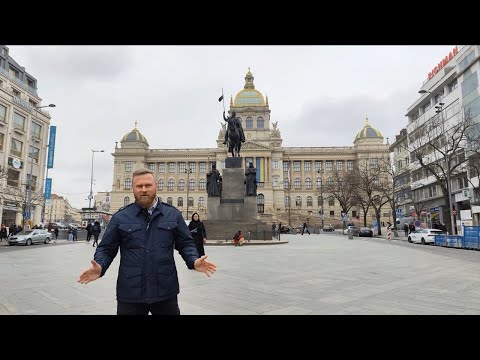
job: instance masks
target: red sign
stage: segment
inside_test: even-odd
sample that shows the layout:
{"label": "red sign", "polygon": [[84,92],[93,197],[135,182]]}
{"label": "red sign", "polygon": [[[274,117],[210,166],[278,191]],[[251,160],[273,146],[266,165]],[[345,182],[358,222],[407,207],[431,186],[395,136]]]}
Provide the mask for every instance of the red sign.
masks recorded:
{"label": "red sign", "polygon": [[456,46],[452,51],[439,62],[437,66],[434,67],[431,72],[428,73],[428,78],[429,80],[433,78],[433,76],[437,74],[442,68],[446,66],[446,65],[454,56],[458,54],[458,49]]}

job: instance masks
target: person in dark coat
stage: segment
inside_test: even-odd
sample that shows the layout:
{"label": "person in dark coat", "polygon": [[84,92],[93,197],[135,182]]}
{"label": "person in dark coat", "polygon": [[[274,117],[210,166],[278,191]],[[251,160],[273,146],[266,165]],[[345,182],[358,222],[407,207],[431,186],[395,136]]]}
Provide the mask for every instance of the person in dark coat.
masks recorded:
{"label": "person in dark coat", "polygon": [[408,236],[409,232],[409,227],[408,223],[405,223],[404,226],[404,233],[406,237]]}
{"label": "person in dark coat", "polygon": [[113,215],[97,248],[90,267],[81,272],[78,282],[85,284],[103,277],[119,251],[121,255],[116,288],[117,308],[118,315],[180,315],[177,296],[180,290],[177,271],[174,258],[174,248],[178,251],[189,269],[194,269],[209,276],[215,272],[216,264],[206,260],[207,255],[199,257],[192,237],[180,211],[171,205],[161,202],[156,194],[156,182],[153,173],[147,169],[136,169],[132,175],[132,186],[135,202],[123,207]]}
{"label": "person in dark coat", "polygon": [[93,224],[89,222],[86,227],[87,234],[86,241],[88,244],[90,240],[92,235],[92,230]]}
{"label": "person in dark coat", "polygon": [[192,219],[188,226],[188,227],[195,242],[196,247],[199,254],[201,256],[205,255],[204,244],[207,239],[206,231],[203,222],[200,221],[198,212],[193,212]]}
{"label": "person in dark coat", "polygon": [[101,232],[101,227],[99,222],[97,221],[95,221],[93,225],[91,230],[92,234],[94,237],[94,241],[92,246],[93,246],[94,248],[96,243],[98,247],[98,239]]}
{"label": "person in dark coat", "polygon": [[308,229],[308,227],[306,222],[304,222],[302,226],[301,236],[302,234],[303,236],[304,232],[308,232],[309,236],[310,234],[310,233]]}

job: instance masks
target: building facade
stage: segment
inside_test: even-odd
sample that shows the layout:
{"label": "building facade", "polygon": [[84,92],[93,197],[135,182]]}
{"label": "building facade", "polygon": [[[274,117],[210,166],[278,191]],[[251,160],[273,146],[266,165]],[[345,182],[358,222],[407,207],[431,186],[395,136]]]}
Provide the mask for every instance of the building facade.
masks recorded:
{"label": "building facade", "polygon": [[10,56],[8,47],[0,44],[0,222],[8,225],[13,223],[25,225],[22,219],[30,217],[30,225],[40,224],[42,207],[44,203],[43,194],[45,179],[46,161],[49,127],[51,118],[48,112],[40,109],[42,99],[37,95],[37,80],[30,74]]}
{"label": "building facade", "polygon": [[[439,62],[429,73],[420,90],[421,95],[408,109],[406,114],[408,121],[407,130],[410,159],[409,169],[410,175],[411,199],[410,213],[414,211],[415,203],[417,208],[424,208],[423,214],[414,214],[430,226],[435,222],[450,223],[450,205],[443,195],[441,184],[447,184],[447,176],[450,181],[450,190],[446,197],[452,204],[453,222],[459,231],[462,224],[472,224],[472,213],[480,213],[480,207],[472,207],[478,186],[478,176],[473,177],[469,170],[469,158],[473,155],[468,146],[468,135],[475,128],[467,124],[463,129],[458,124],[468,118],[467,122],[479,123],[480,101],[478,81],[480,46],[470,46],[456,47]],[[420,163],[419,156],[425,165],[431,165],[440,176],[436,177]],[[454,138],[462,135],[461,141]],[[451,166],[445,166],[447,160]]]}
{"label": "building facade", "polygon": [[[363,128],[354,139],[353,146],[335,147],[282,147],[283,140],[278,123],[270,118],[271,111],[268,98],[255,88],[253,75],[250,70],[246,73],[244,88],[230,99],[229,113],[235,112],[240,119],[244,130],[246,141],[242,146],[241,153],[245,168],[251,161],[257,170],[257,219],[268,222],[280,222],[297,226],[306,221],[314,225],[320,225],[323,211],[323,220],[327,223],[338,224],[342,222],[340,204],[323,191],[325,182],[331,181],[333,171],[352,171],[358,162],[374,162],[373,159],[388,159],[389,154],[388,145],[384,144],[383,136],[366,121]],[[148,141],[136,127],[122,138],[112,154],[114,158],[113,181],[111,195],[111,213],[134,201],[132,190],[132,174],[135,169],[142,167],[148,168],[155,174],[158,196],[164,201],[177,207],[184,215],[185,219],[189,219],[194,212],[199,212],[201,219],[206,219],[207,194],[206,189],[206,174],[214,163],[221,172],[229,155],[224,144],[226,125],[222,124],[218,134],[215,147],[209,148],[181,149],[150,149]],[[347,216],[353,218],[361,215],[355,206]],[[388,222],[388,212],[383,220]]]}
{"label": "building facade", "polygon": [[81,223],[81,216],[79,210],[74,208],[70,205],[69,201],[63,197],[52,193],[51,195],[50,204],[46,206],[45,211],[45,217],[46,223],[51,222],[57,222],[64,223],[67,225],[70,223]]}
{"label": "building facade", "polygon": [[390,145],[390,150],[393,154],[394,174],[393,173],[394,189],[395,203],[397,215],[397,221],[404,217],[410,217],[412,214],[412,209],[410,209],[411,203],[410,170],[409,164],[410,162],[410,155],[408,145],[408,140],[407,129],[404,127],[396,137],[394,142]]}

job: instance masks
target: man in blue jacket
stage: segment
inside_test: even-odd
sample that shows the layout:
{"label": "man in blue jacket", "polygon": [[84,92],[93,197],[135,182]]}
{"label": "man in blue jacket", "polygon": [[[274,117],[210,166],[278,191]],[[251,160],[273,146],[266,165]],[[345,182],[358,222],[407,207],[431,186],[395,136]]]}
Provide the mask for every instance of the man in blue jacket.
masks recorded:
{"label": "man in blue jacket", "polygon": [[138,169],[133,174],[132,179],[135,202],[121,209],[114,214],[91,261],[92,266],[82,272],[78,281],[84,285],[104,275],[119,250],[121,254],[117,285],[117,315],[146,315],[150,312],[154,315],[180,315],[177,297],[179,291],[179,285],[173,250],[174,248],[180,253],[188,268],[205,273],[208,277],[216,271],[216,265],[206,260],[207,256],[199,256],[189,230],[180,212],[174,207],[159,201],[156,195],[156,183],[152,172],[147,169]]}

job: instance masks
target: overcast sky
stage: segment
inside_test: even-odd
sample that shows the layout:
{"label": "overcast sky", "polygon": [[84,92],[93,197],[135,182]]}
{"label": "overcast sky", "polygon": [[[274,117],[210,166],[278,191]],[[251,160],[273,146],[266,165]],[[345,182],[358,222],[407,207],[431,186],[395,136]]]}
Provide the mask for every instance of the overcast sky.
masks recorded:
{"label": "overcast sky", "polygon": [[271,111],[271,121],[277,122],[283,138],[283,146],[352,146],[355,136],[363,127],[366,114],[370,124],[392,140],[406,124],[406,110],[419,96],[418,91],[434,66],[451,51],[454,45],[438,46],[8,46],[12,58],[38,80],[38,94],[43,100],[42,105],[53,103],[58,107],[49,110],[57,130],[54,168],[49,170],[49,177],[53,178],[52,192],[67,198],[73,207],[87,207],[90,188],[92,149],[106,151],[94,155],[94,191],[110,191],[113,183],[113,153],[117,141],[134,128],[135,121],[153,149],[190,148],[214,148],[222,121],[223,106],[218,101],[223,86],[228,111],[230,95],[235,96],[243,87],[249,66],[254,77],[255,88],[268,97]]}

